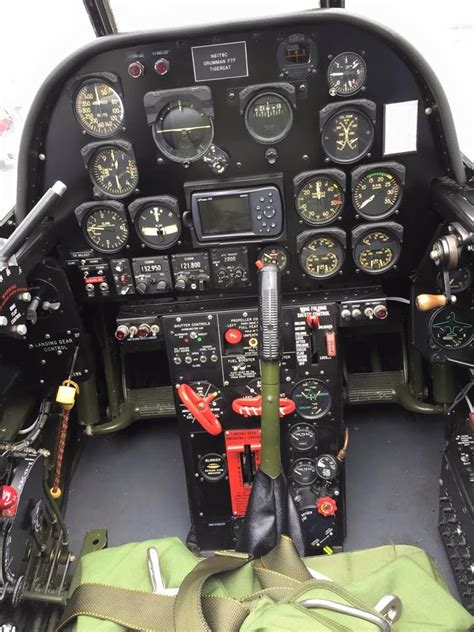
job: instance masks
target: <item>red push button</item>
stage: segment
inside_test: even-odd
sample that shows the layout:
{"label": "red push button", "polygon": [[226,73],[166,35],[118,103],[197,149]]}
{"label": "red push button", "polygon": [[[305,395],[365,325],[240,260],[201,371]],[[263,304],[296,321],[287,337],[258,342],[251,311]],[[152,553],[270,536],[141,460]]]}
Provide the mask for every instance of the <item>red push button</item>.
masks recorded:
{"label": "red push button", "polygon": [[235,328],[230,328],[225,331],[224,335],[225,341],[229,344],[233,345],[238,344],[242,341],[243,337],[242,333],[239,329]]}

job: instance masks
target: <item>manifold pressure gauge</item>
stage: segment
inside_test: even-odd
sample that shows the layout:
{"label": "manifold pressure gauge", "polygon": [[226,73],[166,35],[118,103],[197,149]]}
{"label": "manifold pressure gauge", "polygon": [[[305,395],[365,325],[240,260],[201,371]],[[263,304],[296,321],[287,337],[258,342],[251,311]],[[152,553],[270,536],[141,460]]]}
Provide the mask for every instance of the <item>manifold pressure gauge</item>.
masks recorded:
{"label": "manifold pressure gauge", "polygon": [[84,82],[80,87],[75,96],[74,103],[74,110],[76,117],[84,130],[93,136],[98,137],[108,137],[113,135],[122,127],[124,116],[124,108],[122,100],[117,91],[112,88],[109,84],[97,79],[91,79]]}
{"label": "manifold pressure gauge", "polygon": [[400,176],[391,168],[382,166],[368,169],[362,168],[356,169],[353,176],[357,173],[355,184],[353,186],[352,198],[354,207],[359,215],[370,220],[385,218],[394,212],[399,206],[401,201],[403,188]]}
{"label": "manifold pressure gauge", "polygon": [[329,175],[324,174],[318,175],[315,174],[303,182],[296,195],[295,203],[298,214],[307,224],[314,225],[325,225],[335,220],[341,213],[344,203],[344,192],[341,184]]}
{"label": "manifold pressure gauge", "polygon": [[181,231],[181,219],[175,210],[162,203],[157,202],[144,205],[135,216],[135,229],[142,242],[148,246],[155,249],[167,249],[176,243],[179,238]]}
{"label": "manifold pressure gauge", "polygon": [[108,197],[115,198],[122,198],[131,194],[137,186],[138,182],[138,170],[134,155],[132,150],[125,149],[117,145],[106,145],[98,148],[91,157],[89,163],[89,173],[92,181],[96,188],[103,194]]}

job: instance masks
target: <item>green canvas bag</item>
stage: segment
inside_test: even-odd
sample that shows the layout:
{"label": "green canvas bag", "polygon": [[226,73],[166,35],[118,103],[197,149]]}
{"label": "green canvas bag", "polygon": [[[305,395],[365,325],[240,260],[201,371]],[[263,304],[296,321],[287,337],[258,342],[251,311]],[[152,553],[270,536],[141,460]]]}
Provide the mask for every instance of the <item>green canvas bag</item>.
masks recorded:
{"label": "green canvas bag", "polygon": [[[290,539],[283,536],[279,545],[266,556],[255,560],[241,553],[221,552],[210,558],[197,558],[175,537],[106,549],[83,556],[71,590],[71,597],[58,629],[79,632],[121,632],[128,630],[171,632],[276,632],[290,631],[374,632],[382,627],[352,614],[359,611],[380,620],[380,614],[373,608],[385,594],[397,595],[401,602],[401,616],[387,628],[395,632],[466,632],[474,623],[474,618],[452,597],[431,558],[422,550],[412,546],[390,545],[363,551],[300,559]],[[156,547],[166,588],[180,588],[176,596],[152,593],[147,561],[148,547]],[[308,608],[301,604],[308,600],[327,607]],[[348,613],[334,611],[327,606],[348,609]],[[315,580],[309,569],[320,578]]]}

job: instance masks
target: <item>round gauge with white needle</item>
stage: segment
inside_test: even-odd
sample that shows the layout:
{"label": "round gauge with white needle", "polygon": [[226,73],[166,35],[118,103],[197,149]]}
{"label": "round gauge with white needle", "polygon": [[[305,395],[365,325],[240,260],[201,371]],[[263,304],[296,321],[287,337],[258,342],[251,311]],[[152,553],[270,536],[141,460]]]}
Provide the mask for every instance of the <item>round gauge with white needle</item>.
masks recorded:
{"label": "round gauge with white needle", "polygon": [[331,395],[328,387],[326,383],[317,379],[306,379],[296,384],[292,393],[292,398],[296,405],[296,412],[306,419],[316,419],[322,417],[330,410],[331,404]]}
{"label": "round gauge with white needle", "polygon": [[127,242],[129,234],[129,230],[125,214],[123,211],[107,206],[104,204],[92,208],[84,218],[82,226],[87,242],[97,251],[105,253],[112,253],[117,252],[123,248]]}
{"label": "round gauge with white needle", "polygon": [[177,213],[172,209],[162,204],[148,204],[140,209],[135,218],[135,227],[138,235],[144,244],[152,248],[160,250],[169,248],[177,242],[181,233],[181,220]]}
{"label": "round gauge with white needle", "polygon": [[138,170],[134,156],[128,151],[118,146],[112,145],[99,148],[93,155],[89,163],[89,172],[92,181],[99,191],[109,198],[122,198],[131,194],[135,189],[138,183]]}
{"label": "round gauge with white needle", "polygon": [[124,108],[122,100],[117,91],[113,89],[110,85],[94,78],[83,83],[80,87],[75,96],[74,103],[74,110],[76,117],[83,128],[87,132],[91,135],[97,137],[108,137],[113,135],[122,127],[124,116]]}
{"label": "round gauge with white needle", "polygon": [[296,196],[295,203],[296,209],[300,217],[307,223],[311,225],[325,225],[335,220],[339,215],[342,210],[344,202],[344,194],[342,186],[332,177],[325,175],[318,175],[310,178],[303,183]]}
{"label": "round gauge with white needle", "polygon": [[367,219],[379,219],[387,217],[391,214],[399,207],[402,195],[402,184],[398,176],[389,169],[373,169],[365,173],[359,178],[355,184],[352,195],[354,207],[361,216]]}
{"label": "round gauge with white needle", "polygon": [[361,90],[365,83],[367,75],[367,67],[363,58],[357,53],[350,51],[339,53],[334,57],[329,64],[327,76],[331,96],[350,96]]}

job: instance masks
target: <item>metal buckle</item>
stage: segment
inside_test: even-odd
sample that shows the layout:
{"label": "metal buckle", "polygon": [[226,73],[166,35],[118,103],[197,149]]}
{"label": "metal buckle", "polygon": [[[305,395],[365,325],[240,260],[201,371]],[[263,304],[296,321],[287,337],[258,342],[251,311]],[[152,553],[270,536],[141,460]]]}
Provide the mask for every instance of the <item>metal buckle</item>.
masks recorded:
{"label": "metal buckle", "polygon": [[392,623],[396,621],[401,615],[401,601],[396,595],[386,595],[380,599],[374,608],[380,615],[373,613],[351,606],[325,599],[305,599],[297,604],[309,609],[325,609],[358,618],[366,621],[375,625],[383,632],[392,632]]}

